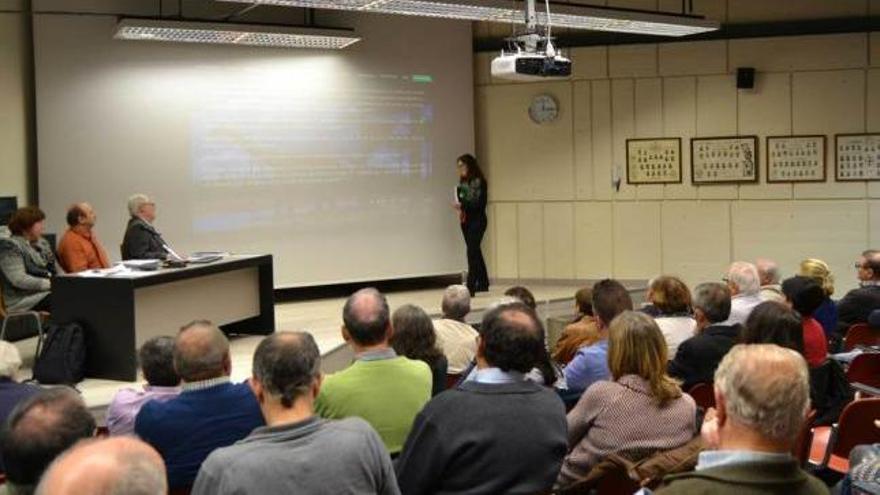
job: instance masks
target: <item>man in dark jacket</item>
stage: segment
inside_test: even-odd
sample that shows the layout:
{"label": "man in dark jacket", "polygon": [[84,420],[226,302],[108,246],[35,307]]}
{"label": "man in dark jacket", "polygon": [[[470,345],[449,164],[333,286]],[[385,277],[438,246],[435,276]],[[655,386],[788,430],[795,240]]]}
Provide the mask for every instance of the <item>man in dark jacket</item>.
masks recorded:
{"label": "man in dark jacket", "polygon": [[683,381],[682,388],[686,390],[698,383],[711,383],[716,369],[721,360],[738,341],[741,326],[737,324],[733,325],[720,324],[729,318],[731,303],[731,293],[727,286],[719,283],[703,283],[694,288],[693,301],[694,316],[697,322],[697,334],[681,343],[674,358],[668,365],[668,374]]}
{"label": "man in dark jacket", "polygon": [[803,471],[790,452],[802,428],[809,406],[808,366],[802,356],[795,351],[770,344],[738,345],[731,349],[719,365],[715,375],[715,394],[717,409],[708,409],[702,430],[702,437],[708,448],[700,453],[695,471],[668,476],[664,480],[664,485],[657,493],[661,495],[689,494],[740,495],[764,494],[811,495],[828,494],[828,489],[822,482]]}
{"label": "man in dark jacket", "polygon": [[868,250],[863,252],[856,264],[857,274],[860,287],[850,291],[838,303],[838,331],[841,336],[845,336],[846,330],[852,325],[859,323],[866,323],[869,314],[876,309],[880,309],[880,250]]}
{"label": "man in dark jacket", "polygon": [[524,375],[535,366],[543,345],[543,329],[534,312],[520,302],[498,307],[486,314],[481,327],[477,355],[477,369],[474,378],[433,398],[418,415],[395,467],[402,494],[442,493],[447,494],[482,493],[542,493],[551,490],[567,450],[567,427],[564,406],[553,390],[526,380]]}
{"label": "man in dark jacket", "polygon": [[129,198],[128,209],[131,216],[127,226],[122,245],[121,252],[122,260],[135,259],[157,259],[164,260],[168,256],[167,245],[161,235],[152,225],[156,217],[156,204],[143,194],[135,194]]}

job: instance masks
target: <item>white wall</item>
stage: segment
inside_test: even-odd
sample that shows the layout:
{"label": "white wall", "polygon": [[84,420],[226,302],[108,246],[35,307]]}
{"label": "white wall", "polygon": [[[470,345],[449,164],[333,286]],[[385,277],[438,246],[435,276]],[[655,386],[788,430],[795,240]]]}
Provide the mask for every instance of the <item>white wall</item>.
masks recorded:
{"label": "white wall", "polygon": [[[647,278],[661,273],[678,274],[690,283],[719,279],[731,260],[767,256],[777,259],[788,276],[803,257],[820,257],[831,264],[841,292],[855,285],[852,263],[862,249],[880,246],[880,183],[834,183],[833,134],[848,132],[880,132],[880,33],[579,48],[571,50],[575,74],[567,81],[513,84],[492,79],[489,73],[490,53],[475,55],[477,147],[490,181],[491,221],[486,246],[491,271],[495,277],[562,278]],[[690,185],[689,141],[690,137],[758,134],[762,182],[749,185]],[[764,136],[814,133],[828,135],[827,184],[764,184]],[[610,186],[613,166],[625,177],[625,140],[631,137],[683,137],[683,185],[623,185],[618,193]],[[541,127],[530,122],[526,111],[532,96],[549,92],[560,102],[560,119]],[[744,65],[757,68],[755,90],[736,90],[735,69]]]}
{"label": "white wall", "polygon": [[[24,14],[14,12],[0,13],[0,196],[17,196],[20,204],[27,204],[29,192],[28,174],[29,102],[27,95],[28,87],[32,82],[27,66],[29,57],[26,18]],[[0,7],[10,7],[1,2]]]}

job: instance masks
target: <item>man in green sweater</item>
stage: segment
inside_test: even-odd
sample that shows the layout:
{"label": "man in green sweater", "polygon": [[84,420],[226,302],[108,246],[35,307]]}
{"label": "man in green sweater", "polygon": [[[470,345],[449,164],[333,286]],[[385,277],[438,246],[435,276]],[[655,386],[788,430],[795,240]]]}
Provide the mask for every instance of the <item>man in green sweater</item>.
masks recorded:
{"label": "man in green sweater", "polygon": [[822,482],[804,472],[790,452],[803,424],[809,405],[809,380],[807,366],[802,356],[794,351],[769,344],[737,345],[724,357],[715,374],[715,395],[717,410],[709,409],[704,422],[702,434],[710,449],[701,453],[695,471],[666,477],[658,495],[693,494],[747,495],[756,494],[816,495],[828,493],[828,489]]}
{"label": "man in green sweater", "polygon": [[390,312],[386,298],[374,288],[366,288],[351,295],[343,308],[343,338],[353,348],[356,359],[352,365],[344,370],[326,377],[316,401],[316,412],[324,418],[339,419],[354,416],[364,419],[378,432],[390,454],[397,454],[401,449],[417,414],[431,397],[432,375],[429,367],[426,363],[398,356],[388,343],[393,331],[390,321]]}

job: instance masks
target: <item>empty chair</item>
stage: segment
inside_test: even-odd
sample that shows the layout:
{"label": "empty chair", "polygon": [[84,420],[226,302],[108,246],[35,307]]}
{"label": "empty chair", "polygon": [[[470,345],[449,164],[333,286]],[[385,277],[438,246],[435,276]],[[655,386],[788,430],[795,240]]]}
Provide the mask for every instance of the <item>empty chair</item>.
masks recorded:
{"label": "empty chair", "polygon": [[823,468],[827,468],[845,474],[849,468],[848,456],[854,445],[880,443],[880,429],[875,427],[874,422],[880,415],[880,398],[869,398],[855,401],[846,406],[837,425],[830,427],[817,427],[814,431],[810,460]]}

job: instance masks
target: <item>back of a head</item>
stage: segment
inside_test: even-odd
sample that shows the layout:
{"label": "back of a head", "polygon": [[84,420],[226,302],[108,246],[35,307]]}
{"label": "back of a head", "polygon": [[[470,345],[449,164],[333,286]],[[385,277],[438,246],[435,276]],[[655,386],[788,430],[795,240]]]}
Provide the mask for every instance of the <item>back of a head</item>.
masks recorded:
{"label": "back of a head", "polygon": [[142,345],[138,353],[139,362],[145,378],[151,386],[172,387],[179,385],[180,378],[175,369],[174,360],[175,338],[168,336],[161,336],[150,339]]}
{"label": "back of a head", "polygon": [[760,258],[756,260],[755,264],[759,277],[759,283],[762,285],[772,285],[779,284],[781,277],[778,266],[776,262],[765,258]]}
{"label": "back of a head", "polygon": [[66,216],[66,221],[69,227],[75,227],[80,223],[79,220],[81,217],[85,216],[85,212],[83,208],[81,203],[77,203],[69,206]]}
{"label": "back of a head", "polygon": [[22,360],[18,349],[11,343],[4,340],[0,340],[0,377],[14,379],[22,364]]}
{"label": "back of a head", "polygon": [[382,293],[371,287],[359,290],[350,296],[342,309],[342,320],[349,335],[356,344],[367,346],[375,345],[384,342],[388,334],[388,329],[391,324],[391,316],[387,301]]}
{"label": "back of a head", "polygon": [[637,375],[649,382],[655,399],[662,405],[673,399],[681,396],[681,390],[666,374],[666,370],[668,355],[666,342],[662,333],[654,320],[642,312],[625,311],[612,320],[609,328],[608,357],[609,369],[615,381],[625,375]]}
{"label": "back of a head", "polygon": [[746,295],[754,295],[759,293],[760,289],[760,282],[758,272],[756,268],[752,263],[738,261],[732,263],[727,273],[727,281],[738,288],[739,293]]}
{"label": "back of a head", "polygon": [[61,387],[45,390],[20,402],[13,410],[5,424],[1,444],[7,479],[16,486],[25,487],[35,485],[46,468],[59,454],[78,441],[93,436],[96,426],[95,421],[78,394],[70,389]]}
{"label": "back of a head", "polygon": [[799,433],[809,406],[809,375],[805,360],[792,350],[769,344],[757,345],[737,345],[724,357],[716,371],[714,382],[724,399],[727,416],[733,421],[755,431],[783,448],[790,446]]}
{"label": "back of a head", "polygon": [[504,371],[515,371],[526,373],[536,366],[544,349],[544,328],[533,309],[520,302],[515,302],[494,307],[484,315],[480,330],[481,345],[483,350],[483,357],[490,366],[497,367]]}
{"label": "back of a head", "polygon": [[11,234],[21,236],[37,222],[45,220],[46,216],[44,212],[39,208],[35,206],[25,206],[15,211],[8,220],[7,227]]}
{"label": "back of a head", "polygon": [[471,309],[471,300],[468,288],[464,285],[449,285],[445,290],[442,301],[441,308],[444,317],[455,320],[459,320],[463,321]]}
{"label": "back of a head", "polygon": [[253,377],[261,383],[265,391],[278,399],[284,407],[291,408],[298,397],[306,395],[314,382],[320,375],[321,357],[317,346],[311,334],[304,332],[276,332],[262,340],[255,351],[253,359]]}
{"label": "back of a head", "polygon": [[173,352],[174,368],[181,379],[185,382],[193,382],[216,378],[224,375],[229,356],[229,343],[222,331],[210,322],[205,320],[197,320],[182,327],[176,338]]}
{"label": "back of a head", "polygon": [[633,303],[630,295],[627,289],[618,281],[611,279],[604,279],[594,284],[593,289],[592,303],[594,314],[599,317],[601,321],[607,325],[618,315],[624,311],[633,309]]}
{"label": "back of a head", "polygon": [[811,317],[816,310],[821,306],[827,296],[822,288],[814,279],[803,276],[795,276],[785,280],[782,285],[782,291],[794,309],[804,317]]}
{"label": "back of a head", "polygon": [[670,276],[661,276],[651,281],[650,289],[652,301],[655,307],[664,315],[680,314],[689,312],[691,308],[691,298],[689,290],[686,284],[676,277]]}
{"label": "back of a head", "polygon": [[794,350],[799,353],[803,353],[804,348],[803,337],[803,327],[800,315],[782,303],[771,301],[766,301],[756,306],[749,315],[741,334],[741,341],[745,344],[773,344]]}
{"label": "back of a head", "polygon": [[160,455],[149,445],[134,437],[122,436],[81,442],[66,452],[55,461],[48,470],[37,488],[37,495],[77,495],[87,493],[93,495],[164,495],[167,491],[165,465]]}
{"label": "back of a head", "polygon": [[827,296],[833,295],[834,291],[834,277],[828,265],[822,260],[812,258],[804,260],[800,263],[800,267],[799,275],[809,277],[815,280],[824,290]]}
{"label": "back of a head", "polygon": [[422,360],[432,365],[443,355],[436,346],[436,335],[434,330],[433,323],[427,313],[420,307],[408,304],[400,307],[393,313],[392,322],[393,333],[390,340],[391,345],[398,355],[406,356],[411,359]]}
{"label": "back of a head", "polygon": [[862,255],[865,260],[865,264],[867,268],[872,270],[873,274],[872,279],[880,281],[880,250],[869,249],[869,250],[864,251]]}
{"label": "back of a head", "polygon": [[715,282],[708,282],[697,285],[693,294],[693,305],[694,309],[699,309],[705,316],[710,323],[719,323],[728,319],[731,311],[731,294],[729,289],[726,285]]}
{"label": "back of a head", "polygon": [[508,289],[504,292],[504,296],[509,296],[515,298],[533,310],[536,310],[536,301],[534,296],[530,290],[523,286],[515,286]]}
{"label": "back of a head", "polygon": [[593,316],[593,311],[592,301],[593,293],[592,288],[588,287],[585,287],[578,290],[575,295],[575,302],[579,312],[582,314]]}

